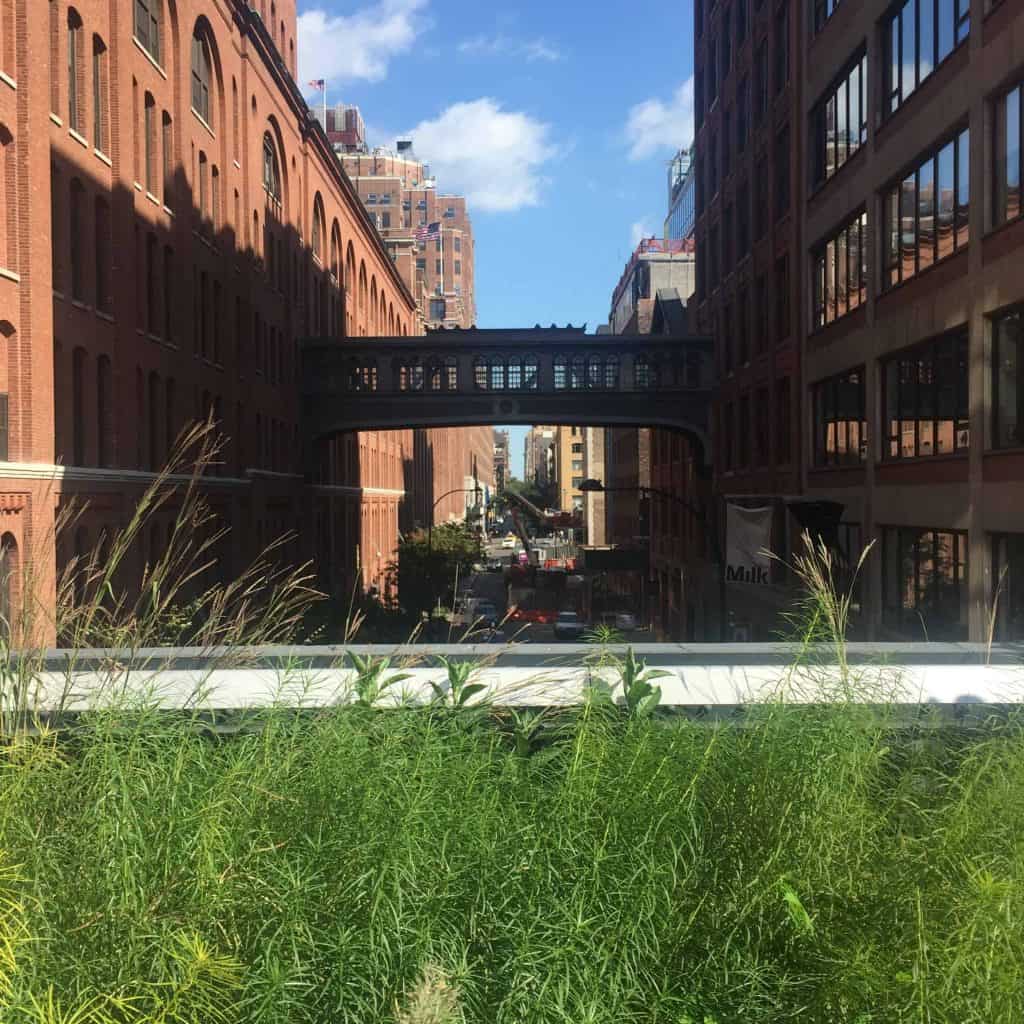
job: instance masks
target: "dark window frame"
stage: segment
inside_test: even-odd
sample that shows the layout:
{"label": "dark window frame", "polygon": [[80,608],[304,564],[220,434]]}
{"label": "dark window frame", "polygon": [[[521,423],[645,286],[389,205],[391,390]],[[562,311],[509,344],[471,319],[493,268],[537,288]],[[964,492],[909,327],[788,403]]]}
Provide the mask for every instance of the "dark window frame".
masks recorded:
{"label": "dark window frame", "polygon": [[[970,415],[970,371],[969,334],[965,325],[892,354],[880,360],[881,388],[881,421],[884,426],[882,460],[891,463],[944,456],[966,456],[971,444]],[[940,423],[951,422],[952,450],[939,451]],[[911,424],[913,432],[913,453],[904,453],[902,441],[906,424]],[[944,359],[955,370],[950,381],[941,372]],[[951,415],[944,417],[939,414],[945,404],[951,408]],[[930,432],[922,431],[922,424],[930,424]],[[931,450],[923,451],[926,443]]]}
{"label": "dark window frame", "polygon": [[[866,48],[862,46],[825,91],[811,111],[810,184],[813,189],[826,184],[850,158],[865,145],[867,140],[867,83],[868,65]],[[856,78],[858,126],[854,132],[852,117],[855,108],[852,100],[853,84]],[[845,139],[841,146],[840,106],[845,108]],[[829,165],[829,143],[830,131],[833,142],[833,160]]]}
{"label": "dark window frame", "polygon": [[[1024,215],[1024,136],[1024,78],[1009,88],[1001,91],[992,102],[993,113],[992,208],[992,227],[1000,227],[1018,220]],[[1016,191],[1016,212],[1012,213],[1010,184],[1007,169],[1011,159],[1007,149],[1006,121],[1008,104],[1014,95],[1017,111]],[[1000,118],[1001,107],[1003,112]]]}
{"label": "dark window frame", "polygon": [[[970,128],[962,122],[953,131],[944,135],[939,143],[932,146],[881,192],[883,216],[881,236],[882,254],[881,267],[883,292],[891,290],[962,251],[969,243],[970,163]],[[952,198],[949,251],[940,256],[941,198],[942,157],[950,146],[952,162]],[[930,165],[932,186],[932,251],[928,262],[921,264],[921,174]],[[907,240],[913,234],[913,267],[906,270]],[[913,178],[913,195],[907,187]],[[967,202],[961,203],[961,196],[966,196]],[[912,210],[912,215],[908,214],[908,204]]]}
{"label": "dark window frame", "polygon": [[[888,10],[881,20],[881,51],[883,55],[880,106],[883,121],[893,116],[919,87],[968,40],[970,32],[970,0],[901,0]],[[932,45],[928,70],[922,75],[921,30],[922,24],[921,11],[931,9],[930,33]],[[940,31],[940,11],[947,5],[952,19],[948,29],[951,34],[951,44],[946,52],[942,53],[943,37]],[[913,20],[913,39],[908,41],[905,27]],[[912,84],[905,83],[905,72],[912,65]],[[912,17],[904,19],[903,12],[912,7]]]}
{"label": "dark window frame", "polygon": [[[1003,310],[991,316],[992,336],[992,448],[1000,450],[1024,448],[1024,305],[1017,305]],[[1017,319],[1019,337],[1014,355],[1014,364],[1016,411],[1013,430],[1005,432],[1001,418],[1003,398],[1005,387],[1001,385],[1002,371],[1008,364],[1008,358],[1004,350],[1003,325],[1012,318]]]}
{"label": "dark window frame", "polygon": [[[813,271],[812,288],[812,331],[821,330],[848,315],[864,304],[867,298],[867,248],[868,235],[867,212],[862,209],[846,222],[832,235],[812,250]],[[857,251],[860,255],[859,282],[856,292],[856,302],[851,301],[852,290],[850,286],[853,267],[851,240],[855,235],[857,242]],[[843,289],[845,293],[845,309],[840,313],[839,262],[846,264],[843,276]],[[831,278],[831,299],[828,286]],[[842,242],[843,256],[839,255]]]}
{"label": "dark window frame", "polygon": [[[940,578],[934,567],[939,558],[940,537],[950,537],[953,562],[952,585],[958,614],[956,636],[942,636],[941,639],[967,639],[967,625],[959,623],[966,610],[969,566],[967,532],[944,527],[899,526],[886,524],[879,527],[882,544],[882,610],[883,622],[901,631],[912,627],[916,631],[923,627],[932,639],[939,639],[927,620],[929,614],[935,615]],[[894,556],[899,563],[899,578],[894,581],[892,575]],[[930,553],[923,558],[923,541],[930,536]],[[913,584],[912,602],[907,603],[908,582]],[[924,566],[926,560],[933,567],[929,574]],[[913,560],[910,566],[905,565],[905,554]],[[908,567],[911,573],[909,580],[905,572]],[[898,603],[893,602],[892,597],[898,597]]]}
{"label": "dark window frame", "polygon": [[[815,382],[811,387],[812,433],[812,465],[816,468],[831,468],[866,464],[870,447],[870,433],[867,418],[865,366],[861,365]],[[847,411],[854,414],[843,416]]]}

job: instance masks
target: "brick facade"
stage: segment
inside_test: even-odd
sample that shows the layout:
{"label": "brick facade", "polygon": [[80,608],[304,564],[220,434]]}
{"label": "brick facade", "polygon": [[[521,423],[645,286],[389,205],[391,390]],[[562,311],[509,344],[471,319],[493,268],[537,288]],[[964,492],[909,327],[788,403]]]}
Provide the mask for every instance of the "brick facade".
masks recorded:
{"label": "brick facade", "polygon": [[[0,23],[0,137],[4,188],[0,256],[0,368],[8,404],[6,462],[0,463],[0,496],[6,545],[31,554],[51,594],[56,557],[48,535],[56,509],[72,495],[90,503],[77,544],[95,542],[101,530],[125,523],[139,494],[188,422],[213,415],[226,439],[222,462],[209,482],[211,501],[233,527],[220,569],[226,575],[284,529],[299,531],[295,555],[315,556],[322,584],[338,591],[353,585],[359,567],[364,584],[381,582],[407,501],[405,479],[414,454],[411,431],[340,438],[314,445],[307,461],[300,429],[298,340],[307,335],[416,333],[415,303],[294,84],[295,3],[243,4],[235,0],[78,0],[13,0],[14,17]],[[158,34],[133,22],[140,8],[154,11]]]}

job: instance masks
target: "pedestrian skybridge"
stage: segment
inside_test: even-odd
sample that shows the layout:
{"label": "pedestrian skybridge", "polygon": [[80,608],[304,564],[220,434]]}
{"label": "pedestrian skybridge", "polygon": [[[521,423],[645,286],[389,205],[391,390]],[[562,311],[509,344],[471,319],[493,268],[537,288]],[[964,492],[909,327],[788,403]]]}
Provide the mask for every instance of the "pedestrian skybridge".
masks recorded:
{"label": "pedestrian skybridge", "polygon": [[652,335],[590,335],[572,326],[518,330],[439,330],[423,336],[392,338],[308,339],[302,346],[303,402],[309,436],[319,439],[350,431],[500,424],[588,426],[665,427],[686,433],[700,443],[705,462],[709,461],[708,439],[714,378],[713,347],[711,337]]}

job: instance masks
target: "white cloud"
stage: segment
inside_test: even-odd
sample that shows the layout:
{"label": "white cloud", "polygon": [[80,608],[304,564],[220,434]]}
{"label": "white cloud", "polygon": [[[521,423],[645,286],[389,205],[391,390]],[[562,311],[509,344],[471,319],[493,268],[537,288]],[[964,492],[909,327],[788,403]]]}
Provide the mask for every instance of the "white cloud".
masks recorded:
{"label": "white cloud", "polygon": [[514,58],[519,56],[529,62],[539,61],[556,62],[564,59],[564,55],[556,48],[541,37],[531,40],[516,40],[499,33],[491,36],[481,34],[462,41],[458,45],[458,52],[465,54],[484,57],[502,56]]}
{"label": "white cloud", "polygon": [[550,126],[525,113],[503,110],[498,102],[490,98],[452,104],[435,119],[422,121],[405,136],[413,139],[417,155],[428,163],[444,190],[465,195],[473,208],[486,211],[507,212],[539,204],[541,187],[547,182],[541,168],[560,151],[550,140]]}
{"label": "white cloud", "polygon": [[646,217],[631,224],[631,245],[634,249],[640,241],[645,238],[649,238],[654,235],[654,231],[649,225]]}
{"label": "white cloud", "polygon": [[693,135],[694,90],[692,77],[683,82],[667,102],[657,98],[648,99],[632,107],[629,112],[625,129],[625,136],[630,148],[629,155],[631,160],[647,159],[661,150],[674,151],[691,140]]}
{"label": "white cloud", "polygon": [[426,24],[421,14],[429,0],[379,0],[373,5],[364,7],[348,15],[334,15],[321,8],[310,9],[298,17],[299,77],[300,87],[305,90],[308,80],[324,78],[329,82],[361,79],[371,81],[380,81],[386,77],[390,59],[408,51]]}

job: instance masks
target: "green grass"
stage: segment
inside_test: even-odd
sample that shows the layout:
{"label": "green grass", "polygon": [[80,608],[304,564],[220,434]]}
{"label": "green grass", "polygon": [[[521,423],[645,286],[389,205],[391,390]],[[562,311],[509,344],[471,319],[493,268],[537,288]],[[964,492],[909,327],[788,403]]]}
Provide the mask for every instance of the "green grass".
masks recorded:
{"label": "green grass", "polygon": [[426,972],[446,980],[459,1012],[414,1018],[496,1022],[871,1021],[1015,1022],[1024,1019],[1024,738],[1016,725],[994,727],[983,735],[894,733],[882,718],[853,708],[818,713],[768,706],[743,728],[622,718],[595,705],[564,721],[553,745],[525,757],[505,731],[466,710],[334,710],[310,721],[282,708],[268,715],[261,733],[218,742],[202,738],[180,717],[97,715],[67,741],[20,737],[0,759],[0,893],[13,904],[0,918],[0,1020],[44,1022],[49,991],[65,1011],[89,1006],[117,1021],[393,1022]]}
{"label": "green grass", "polygon": [[[621,675],[624,708],[599,691],[572,713],[500,713],[477,705],[481,695],[457,663],[447,666],[450,685],[429,707],[373,708],[385,684],[399,685],[402,665],[360,664],[353,705],[310,716],[281,706],[259,716],[255,729],[217,740],[195,719],[128,705],[91,713],[62,735],[22,729],[31,716],[31,589],[23,584],[22,657],[0,648],[0,1023],[25,1024],[756,1024],[789,1020],[830,1024],[1018,1024],[1024,1017],[1024,734],[1016,716],[975,732],[905,728],[885,704],[886,676],[849,667],[843,645],[850,603],[834,589],[827,551],[811,552],[794,566],[810,596],[799,606],[801,638],[831,642],[840,671],[829,708],[801,710],[783,702],[816,676],[815,647],[804,647],[774,702],[750,709],[742,725],[704,724],[655,715],[658,676],[630,657],[620,663],[604,635],[597,636],[591,666]],[[305,578],[264,558],[227,585],[200,585],[216,552],[197,479],[209,457],[209,426],[191,439],[203,448],[189,483],[158,479],[123,532],[61,579],[56,628],[74,647],[104,642],[128,649],[184,638],[206,647],[301,639],[301,623],[318,597]],[[173,499],[181,503],[172,543],[137,586],[122,582],[149,514]]]}

